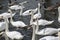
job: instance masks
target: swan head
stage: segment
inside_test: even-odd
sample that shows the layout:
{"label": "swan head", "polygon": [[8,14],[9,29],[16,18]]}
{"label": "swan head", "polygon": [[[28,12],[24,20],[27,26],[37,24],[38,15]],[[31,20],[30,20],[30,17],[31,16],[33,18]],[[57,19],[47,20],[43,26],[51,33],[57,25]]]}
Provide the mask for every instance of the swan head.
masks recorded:
{"label": "swan head", "polygon": [[38,3],[39,8],[40,7],[40,3]]}

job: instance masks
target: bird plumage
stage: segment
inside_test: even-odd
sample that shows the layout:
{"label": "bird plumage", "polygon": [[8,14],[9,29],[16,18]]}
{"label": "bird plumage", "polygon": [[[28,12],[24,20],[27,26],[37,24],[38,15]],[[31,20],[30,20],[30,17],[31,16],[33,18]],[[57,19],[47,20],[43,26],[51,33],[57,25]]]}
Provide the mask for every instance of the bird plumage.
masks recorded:
{"label": "bird plumage", "polygon": [[[38,25],[42,25],[43,26],[48,25],[53,23],[55,21],[48,21],[43,19],[39,19],[41,20],[38,20]],[[31,24],[37,25],[37,21],[36,21]]]}
{"label": "bird plumage", "polygon": [[45,28],[35,33],[38,35],[51,35],[59,32],[58,31],[56,28]]}
{"label": "bird plumage", "polygon": [[41,40],[59,40],[59,37],[51,36],[45,36],[45,37],[38,39]]}
{"label": "bird plumage", "polygon": [[[8,7],[13,10],[18,10],[22,8],[22,6],[16,5],[12,5],[14,6]],[[23,7],[23,8],[24,8],[25,7]]]}
{"label": "bird plumage", "polygon": [[24,36],[20,33],[16,31],[8,31],[10,32],[6,32],[6,34],[9,38],[14,39],[23,39]]}
{"label": "bird plumage", "polygon": [[11,24],[16,27],[23,27],[27,26],[24,22],[20,21],[11,21]]}
{"label": "bird plumage", "polygon": [[[7,12],[0,14],[0,16],[6,17],[10,18],[11,16],[11,14]],[[13,17],[16,13],[13,13],[12,16]]]}
{"label": "bird plumage", "polygon": [[[31,9],[28,10],[24,11],[26,12],[23,12],[22,16],[26,16],[31,15]],[[37,12],[37,8],[32,10],[34,11],[32,12],[36,13]]]}
{"label": "bird plumage", "polygon": [[0,31],[6,30],[5,29],[6,27],[5,22],[0,22]]}

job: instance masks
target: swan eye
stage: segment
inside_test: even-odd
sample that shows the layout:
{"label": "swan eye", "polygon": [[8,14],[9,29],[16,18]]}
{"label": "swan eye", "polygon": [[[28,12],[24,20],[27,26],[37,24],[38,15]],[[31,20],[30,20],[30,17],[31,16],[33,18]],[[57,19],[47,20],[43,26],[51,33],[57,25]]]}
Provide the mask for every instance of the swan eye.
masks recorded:
{"label": "swan eye", "polygon": [[31,11],[28,12],[31,13]]}

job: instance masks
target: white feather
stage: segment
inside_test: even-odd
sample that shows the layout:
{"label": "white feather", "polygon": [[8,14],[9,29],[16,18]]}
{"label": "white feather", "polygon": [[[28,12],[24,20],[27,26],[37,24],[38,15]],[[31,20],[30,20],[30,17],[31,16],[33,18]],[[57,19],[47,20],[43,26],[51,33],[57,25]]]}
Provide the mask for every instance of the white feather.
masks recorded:
{"label": "white feather", "polygon": [[59,37],[50,36],[46,36],[40,39],[38,40],[59,40]]}
{"label": "white feather", "polygon": [[[44,25],[42,26],[48,25],[53,23],[55,21],[48,21],[43,19],[39,19],[41,20],[38,20],[38,25]],[[37,21],[36,21],[31,24],[37,25]]]}
{"label": "white feather", "polygon": [[23,37],[25,36],[21,35],[22,34],[16,31],[8,31],[10,32],[6,32],[6,34],[9,38],[14,39],[23,39]]}
{"label": "white feather", "polygon": [[55,28],[45,28],[35,33],[38,35],[51,35],[55,33],[58,33],[58,30]]}

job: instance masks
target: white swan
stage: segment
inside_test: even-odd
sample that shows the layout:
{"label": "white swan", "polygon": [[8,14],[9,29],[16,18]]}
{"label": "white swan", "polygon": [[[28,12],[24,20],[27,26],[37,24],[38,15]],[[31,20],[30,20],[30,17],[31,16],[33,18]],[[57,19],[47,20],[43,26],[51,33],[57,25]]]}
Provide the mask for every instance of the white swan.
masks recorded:
{"label": "white swan", "polygon": [[21,35],[22,34],[16,31],[9,31],[8,27],[8,23],[7,22],[8,18],[5,18],[6,26],[5,35],[6,33],[5,37],[6,36],[12,39],[12,40],[17,39],[21,39],[19,40],[23,39],[23,37],[25,36]]}
{"label": "white swan", "polygon": [[38,39],[41,40],[59,40],[59,37],[51,36],[45,36],[45,37]]}
{"label": "white swan", "polygon": [[[22,6],[16,5],[12,5],[14,6],[8,7],[13,10],[18,10],[22,8]],[[25,7],[23,7],[23,8],[24,8]]]}
{"label": "white swan", "polygon": [[[28,9],[30,10],[25,10],[27,11],[23,12],[22,16],[26,16],[31,15],[31,10],[33,9]],[[34,11],[32,12],[36,13],[37,12],[37,8],[32,10]]]}
{"label": "white swan", "polygon": [[40,6],[40,3],[38,3],[38,13],[33,16],[33,19],[41,18]]}
{"label": "white swan", "polygon": [[8,31],[10,32],[6,32],[6,34],[9,38],[14,39],[23,39],[23,37],[25,36],[21,35],[22,34],[16,31]]}
{"label": "white swan", "polygon": [[55,28],[45,28],[41,30],[36,32],[37,35],[51,35],[55,33],[58,33],[58,30]]}
{"label": "white swan", "polygon": [[[5,21],[1,22],[0,23],[0,31],[6,30],[4,29],[6,28]],[[2,18],[3,18],[3,17],[2,16]],[[9,24],[9,21],[8,22]]]}
{"label": "white swan", "polygon": [[[12,10],[18,10],[22,8],[25,8],[23,5],[23,4],[27,3],[27,1],[24,1],[25,2],[19,3],[20,5],[14,5],[9,7],[10,9],[12,9]],[[21,5],[21,6],[20,6]]]}
{"label": "white swan", "polygon": [[12,16],[12,11],[10,10],[11,15],[10,13],[11,17],[11,18],[10,22],[13,26],[18,28],[19,27],[23,27],[27,26],[24,22],[20,21],[13,21]]}
{"label": "white swan", "polygon": [[[8,7],[12,10],[17,10],[15,11],[20,10],[20,17],[22,15],[23,9],[24,8],[25,8],[23,4],[27,3],[27,1],[23,1],[25,2],[19,3],[19,5],[14,5],[10,7]],[[21,5],[21,6],[20,7],[20,5]]]}
{"label": "white swan", "polygon": [[11,21],[11,24],[15,27],[23,27],[27,26],[24,22],[20,21]]}
{"label": "white swan", "polygon": [[58,18],[58,22],[60,22],[60,5],[58,8],[58,14],[59,14]]}
{"label": "white swan", "polygon": [[[43,26],[48,25],[53,23],[55,21],[48,21],[43,19],[39,19],[41,20],[38,20],[38,25],[42,25]],[[36,21],[31,24],[37,25],[37,21]]]}

